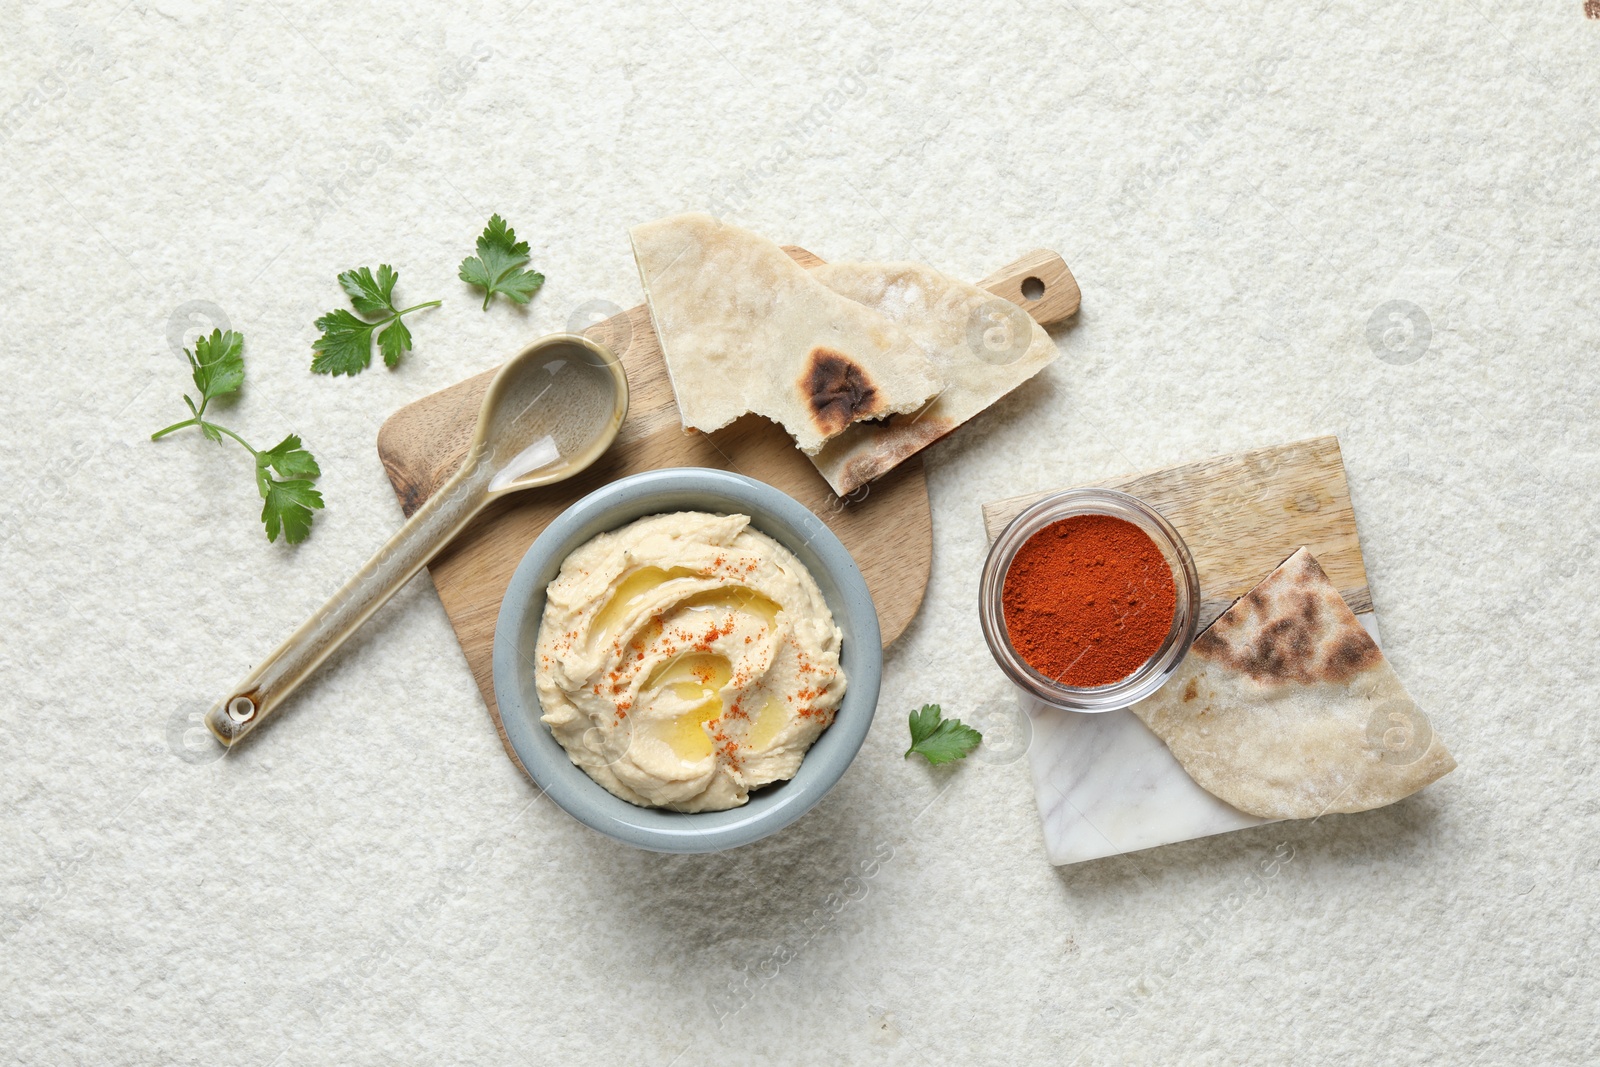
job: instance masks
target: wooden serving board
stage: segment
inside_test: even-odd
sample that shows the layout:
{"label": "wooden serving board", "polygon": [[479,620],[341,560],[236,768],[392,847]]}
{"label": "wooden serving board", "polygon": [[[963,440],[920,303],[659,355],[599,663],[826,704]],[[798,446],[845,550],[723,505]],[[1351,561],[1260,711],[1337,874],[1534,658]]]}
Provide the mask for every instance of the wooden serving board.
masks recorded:
{"label": "wooden serving board", "polygon": [[[1203,599],[1200,626],[1205,627],[1302,545],[1310,549],[1375,640],[1377,633],[1354,515],[1337,438],[1330,436],[1232,454],[1092,484],[1127,491],[1153,505],[1181,533],[1195,560]],[[1266,821],[1240,812],[1203,790],[1186,773],[1162,741],[1128,710],[1092,715],[1058,711],[1021,696],[1032,729],[1028,755],[1049,861],[1064,865],[1259,825]],[[1047,493],[987,503],[982,511],[990,540],[1027,506]]]}
{"label": "wooden serving board", "polygon": [[[1194,557],[1201,590],[1200,630],[1205,627],[1302,545],[1310,549],[1356,614],[1373,610],[1338,439],[1326,436],[1283,445],[1251,450],[1093,483],[1095,487],[1123,490],[1151,504],[1179,531]],[[1050,493],[1037,493],[996,501],[982,506],[986,532],[991,541],[1026,507]]]}
{"label": "wooden serving board", "polygon": [[[609,347],[621,359],[630,384],[630,408],[615,445],[596,464],[572,480],[515,494],[488,508],[428,568],[508,755],[517,762],[500,722],[492,680],[493,633],[507,583],[532,541],[567,507],[599,486],[636,472],[669,467],[696,466],[732,470],[775,486],[810,508],[838,535],[861,569],[875,603],[885,646],[904,632],[922,602],[931,565],[932,537],[930,509],[922,460],[917,456],[848,498],[838,498],[782,428],[758,416],[747,416],[710,435],[684,429],[647,306],[641,305],[590,327],[585,334]],[[455,472],[468,448],[484,393],[495,372],[490,370],[419,400],[394,413],[379,430],[378,452],[407,517]],[[1028,254],[977,284],[1021,307],[1044,326],[1060,323],[1077,311],[1080,290],[1060,256],[1043,250]],[[804,249],[785,248],[794,260],[807,268],[823,262]]]}

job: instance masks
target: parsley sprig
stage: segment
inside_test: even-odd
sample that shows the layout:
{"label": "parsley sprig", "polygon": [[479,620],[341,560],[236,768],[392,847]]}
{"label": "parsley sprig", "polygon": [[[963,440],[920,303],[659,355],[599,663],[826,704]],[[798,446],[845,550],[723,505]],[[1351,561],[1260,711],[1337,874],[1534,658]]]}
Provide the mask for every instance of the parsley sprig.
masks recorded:
{"label": "parsley sprig", "polygon": [[485,289],[483,310],[487,311],[495,294],[500,293],[516,303],[526,305],[545,280],[541,273],[522,269],[529,261],[529,245],[525,242],[518,242],[514,231],[500,215],[494,214],[476,242],[477,256],[464,259],[459,267],[459,277],[468,284]]}
{"label": "parsley sprig", "polygon": [[942,719],[940,705],[930,704],[909,714],[909,726],[912,743],[904,755],[907,759],[914,753],[920,753],[933,765],[938,766],[967,756],[983,740],[980,732],[955,718]]}
{"label": "parsley sprig", "polygon": [[355,375],[370,365],[374,332],[387,367],[395,368],[404,353],[412,349],[412,336],[401,316],[423,309],[439,306],[442,301],[434,300],[399,310],[395,305],[392,293],[399,274],[388,264],[381,264],[375,277],[371,269],[366,267],[340,273],[338,280],[357,311],[375,321],[364,320],[344,309],[335,310],[318,318],[314,324],[323,333],[312,345],[315,354],[311,369],[317,373]]}
{"label": "parsley sprig", "polygon": [[243,336],[235,331],[214,330],[211,335],[198,338],[192,351],[185,349],[199,397],[198,405],[186,392],[183,397],[192,417],[155,432],[151,437],[153,441],[190,426],[198,428],[205,437],[220,444],[225,435],[247,449],[254,459],[257,489],[264,502],[261,517],[269,542],[275,542],[280,531],[291,545],[305,540],[313,521],[313,510],[324,508],[324,501],[312,482],[322,473],[313,455],[302,447],[301,437],[291,434],[270,449],[257,450],[234,431],[204,417],[211,400],[238,393],[244,381]]}

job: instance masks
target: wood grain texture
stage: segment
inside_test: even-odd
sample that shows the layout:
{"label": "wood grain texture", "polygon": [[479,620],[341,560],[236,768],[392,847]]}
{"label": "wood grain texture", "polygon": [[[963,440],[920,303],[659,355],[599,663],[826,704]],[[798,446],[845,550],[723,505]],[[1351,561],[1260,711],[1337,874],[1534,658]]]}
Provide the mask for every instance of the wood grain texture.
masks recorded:
{"label": "wood grain texture", "polygon": [[[1053,250],[1034,250],[981,281],[978,286],[1023,308],[1042,326],[1049,327],[1064,322],[1078,312],[1081,300],[1081,290],[1065,262]],[[1030,297],[1026,290],[1034,290],[1037,295]],[[1039,288],[1029,285],[1030,281],[1037,282]]]}
{"label": "wood grain texture", "polygon": [[[516,761],[500,722],[492,681],[492,634],[506,586],[529,545],[557,515],[590,491],[629,474],[666,467],[699,466],[732,470],[771,484],[799,500],[832,528],[857,561],[874,599],[885,646],[902,634],[920,607],[931,566],[932,526],[924,469],[917,455],[847,499],[838,498],[781,427],[751,414],[710,435],[684,429],[647,306],[641,305],[590,327],[586,335],[609,346],[625,366],[630,386],[630,410],[616,442],[602,459],[574,480],[509,496],[482,514],[428,569],[508,754]],[[394,413],[379,430],[378,452],[405,513],[409,516],[455,472],[468,448],[483,395],[494,374],[492,369],[415,402]],[[1077,286],[1054,253],[1036,251],[979,283],[1022,307],[1045,326],[1060,322],[1077,309]],[[1021,292],[1022,281],[1035,275],[1047,284],[1044,298],[1029,301]],[[823,262],[801,248],[784,249],[803,267]]]}
{"label": "wood grain texture", "polygon": [[[1327,436],[1252,450],[1087,484],[1126,491],[1150,503],[1180,532],[1195,559],[1203,601],[1199,627],[1205,627],[1301,546],[1307,546],[1356,613],[1371,612],[1372,604],[1338,438]],[[1024,508],[1051,493],[1035,493],[992,502],[982,507],[986,531],[991,542]]]}

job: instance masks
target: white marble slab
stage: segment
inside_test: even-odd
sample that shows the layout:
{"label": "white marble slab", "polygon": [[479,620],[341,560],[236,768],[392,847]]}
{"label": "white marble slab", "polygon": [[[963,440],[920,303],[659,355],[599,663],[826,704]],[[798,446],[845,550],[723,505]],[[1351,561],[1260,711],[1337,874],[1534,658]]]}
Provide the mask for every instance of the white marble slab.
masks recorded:
{"label": "white marble slab", "polygon": [[[1091,715],[1060,711],[1019,693],[1023,709],[1032,722],[1032,739],[1027,752],[1049,860],[1054,865],[1066,865],[1265,824],[1271,821],[1242,813],[1201,788],[1187,774],[1167,748],[1130,710]],[[1374,614],[1364,613],[1357,616],[1381,646]]]}

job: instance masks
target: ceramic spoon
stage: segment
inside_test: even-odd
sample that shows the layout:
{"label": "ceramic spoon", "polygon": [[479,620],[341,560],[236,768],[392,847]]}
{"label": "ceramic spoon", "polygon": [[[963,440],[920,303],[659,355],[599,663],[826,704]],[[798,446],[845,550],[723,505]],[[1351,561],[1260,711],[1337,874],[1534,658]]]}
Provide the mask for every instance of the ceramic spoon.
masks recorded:
{"label": "ceramic spoon", "polygon": [[503,365],[488,386],[469,451],[456,473],[438,489],[373,558],[297,631],[206,714],[207,727],[226,746],[250,733],[331,653],[460,532],[490,502],[506,494],[563,480],[585,469],[610,447],[625,417],[630,396],[625,372],[616,357],[605,347],[579,335],[557,334],[540,340]]}

